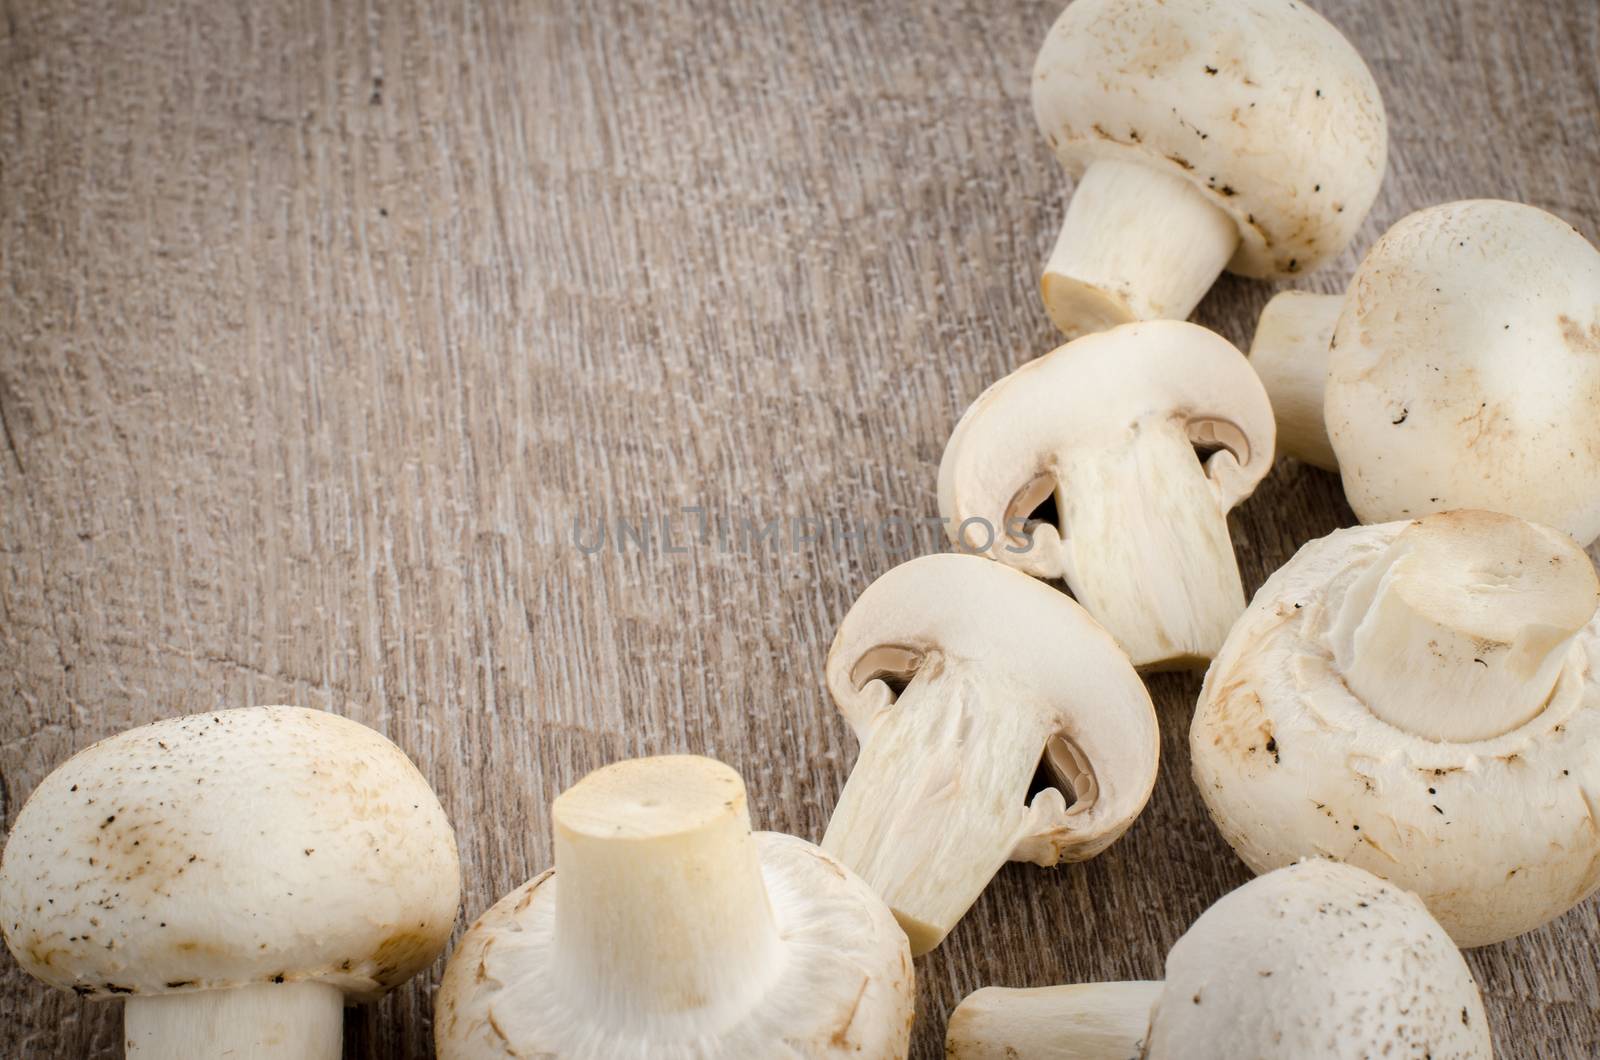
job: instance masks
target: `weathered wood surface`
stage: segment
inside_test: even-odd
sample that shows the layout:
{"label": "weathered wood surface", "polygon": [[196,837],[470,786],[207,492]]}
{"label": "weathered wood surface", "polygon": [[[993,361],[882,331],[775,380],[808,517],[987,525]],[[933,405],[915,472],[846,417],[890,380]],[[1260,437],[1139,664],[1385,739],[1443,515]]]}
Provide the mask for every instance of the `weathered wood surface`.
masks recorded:
{"label": "weathered wood surface", "polygon": [[[95,738],[176,712],[285,701],[340,711],[383,730],[420,762],[457,826],[466,875],[463,922],[547,863],[549,799],[588,769],[623,755],[696,749],[742,769],[761,825],[818,838],[856,749],[821,687],[820,666],[836,621],[867,581],[912,552],[902,539],[839,539],[838,521],[935,516],[935,470],[949,427],[984,384],[1053,344],[1034,286],[1068,187],[1031,124],[1026,74],[1058,3],[423,3],[295,2],[153,4],[0,0],[0,766],[6,823],[47,770]],[[1360,246],[1413,207],[1468,195],[1526,199],[1600,237],[1600,4],[1585,0],[1323,0],[1322,9],[1359,44],[1385,91],[1392,123],[1391,171]],[[948,1009],[975,986],[1158,976],[1166,948],[1207,904],[1246,878],[1192,791],[1183,736],[1198,677],[1154,678],[1165,731],[1163,773],[1149,810],[1125,839],[1088,866],[1006,869],[941,950],[922,961],[917,1056],[938,1056]],[[1600,1053],[1600,903],[1591,901],[1543,931],[1472,954],[1504,1057],[1588,1057]],[[1300,544],[1351,520],[1333,477],[1282,466],[1233,519],[1251,589]],[[3,960],[0,1055],[120,1056],[117,1007],[51,994]],[[350,1057],[429,1056],[435,970],[350,1022]],[[695,543],[691,506],[728,519],[829,519],[824,542]],[[571,525],[674,516],[677,548],[581,553]],[[1246,344],[1270,286],[1226,279],[1200,309],[1199,320]],[[1337,290],[1355,252],[1304,284]]]}

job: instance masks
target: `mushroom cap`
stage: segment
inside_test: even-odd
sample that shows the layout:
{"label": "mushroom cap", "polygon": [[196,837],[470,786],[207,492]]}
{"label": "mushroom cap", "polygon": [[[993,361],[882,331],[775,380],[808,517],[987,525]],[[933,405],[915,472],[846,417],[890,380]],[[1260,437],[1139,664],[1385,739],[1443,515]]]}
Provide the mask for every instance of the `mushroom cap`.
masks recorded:
{"label": "mushroom cap", "polygon": [[1459,946],[1485,945],[1534,929],[1600,888],[1600,835],[1596,799],[1600,780],[1600,614],[1580,630],[1549,702],[1536,716],[1500,736],[1469,742],[1432,741],[1385,722],[1345,684],[1330,641],[1346,593],[1410,523],[1397,522],[1342,530],[1306,545],[1266,582],[1232,632],[1206,677],[1189,735],[1194,777],[1220,831],[1251,869],[1262,873],[1313,853],[1359,866],[1419,895]]}
{"label": "mushroom cap", "polygon": [[21,809],[0,862],[0,917],[8,947],[27,972],[53,985],[93,996],[157,994],[285,981],[327,982],[361,1001],[379,996],[430,964],[448,940],[459,901],[459,869],[453,832],[431,788],[404,753],[382,735],[358,723],[318,710],[265,705],[184,716],[129,730],[87,747],[47,776]]}
{"label": "mushroom cap", "polygon": [[1600,537],[1600,305],[1600,252],[1565,222],[1533,206],[1480,199],[1434,207],[1406,216],[1376,243],[1355,274],[1332,343],[1324,401],[1325,419],[1350,504],[1363,522],[1387,521],[1465,507],[1500,511],[1561,529],[1585,545]]}
{"label": "mushroom cap", "polygon": [[797,1058],[906,1055],[914,1009],[913,973],[907,940],[886,906],[860,878],[814,845],[789,835],[757,832],[763,880],[788,956],[761,1000],[739,1014],[737,1022],[680,1039],[631,1037],[626,1030],[586,1019],[586,1010],[569,996],[555,954],[557,872],[550,869],[500,900],[467,930],[446,970],[437,999],[436,1042],[440,1057],[452,1060],[534,1055],[567,1058],[652,1058],[656,1060],[741,1060],[746,1057]]}
{"label": "mushroom cap", "polygon": [[1492,1050],[1485,1013],[1476,984],[1458,950],[1417,898],[1359,869],[1323,860],[1313,860],[1283,868],[1250,882],[1220,899],[1181,937],[1167,956],[1165,985],[1155,1009],[1146,1054],[1152,1060],[1240,1060],[1327,1060],[1395,1056],[1490,1060]]}
{"label": "mushroom cap", "polygon": [[[1196,443],[1219,446],[1203,463],[1223,514],[1249,495],[1272,466],[1276,426],[1267,393],[1245,356],[1224,338],[1200,326],[1180,321],[1134,322],[1079,338],[1025,365],[991,385],[972,403],[953,431],[940,465],[938,488],[940,511],[957,529],[970,518],[986,521],[999,543],[1056,484],[1059,454],[1078,448],[1108,447],[1152,417],[1177,421]],[[990,555],[1008,565],[1027,566],[1032,549],[996,547]]]}
{"label": "mushroom cap", "polygon": [[1086,611],[1062,592],[999,564],[972,555],[938,554],[920,557],[889,570],[862,593],[843,620],[828,654],[825,674],[831,695],[864,744],[884,713],[894,709],[894,696],[883,678],[892,675],[909,680],[922,667],[966,666],[998,690],[985,703],[1009,703],[1018,711],[1045,711],[1048,725],[1069,743],[1077,767],[1093,778],[1092,787],[1070,808],[1056,799],[1057,814],[1040,813],[1038,833],[1022,843],[1013,857],[1045,865],[1093,857],[1125,832],[1150,798],[1157,770],[1159,739],[1153,704],[1126,654]]}
{"label": "mushroom cap", "polygon": [[1051,28],[1034,67],[1032,99],[1039,128],[1069,171],[1079,173],[1096,159],[1120,159],[1155,166],[1189,181],[1235,221],[1241,238],[1229,270],[1251,277],[1282,276],[1313,268],[1349,243],[1377,195],[1386,163],[1387,121],[1378,88],[1360,56],[1341,33],[1302,2],[1281,0],[1074,0]]}

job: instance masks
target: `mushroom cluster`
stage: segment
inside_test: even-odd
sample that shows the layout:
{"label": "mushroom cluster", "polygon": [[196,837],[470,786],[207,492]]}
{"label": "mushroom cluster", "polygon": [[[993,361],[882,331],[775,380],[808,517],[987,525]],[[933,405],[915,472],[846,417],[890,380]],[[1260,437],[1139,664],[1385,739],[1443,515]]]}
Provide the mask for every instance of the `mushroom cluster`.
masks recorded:
{"label": "mushroom cluster", "polygon": [[[914,558],[871,582],[841,621],[826,662],[826,687],[861,746],[820,843],[753,830],[740,773],[703,756],[642,757],[599,767],[553,801],[553,866],[488,908],[463,935],[438,990],[435,1044],[442,1058],[904,1058],[914,1011],[912,959],[940,945],[1008,859],[1049,866],[1098,856],[1131,826],[1152,794],[1160,739],[1141,669],[1208,666],[1189,736],[1194,779],[1220,833],[1260,877],[1217,901],[1170,950],[1163,981],[976,992],[951,1017],[949,1056],[1193,1060],[1492,1055],[1485,1009],[1457,946],[1488,945],[1550,922],[1600,887],[1600,578],[1581,547],[1600,537],[1600,253],[1563,221],[1529,206],[1487,201],[1446,204],[1408,216],[1372,247],[1344,297],[1280,293],[1263,314],[1248,361],[1229,340],[1184,320],[1222,271],[1281,278],[1315,267],[1348,245],[1376,196],[1387,158],[1386,112],[1371,74],[1350,43],[1300,0],[1074,0],[1048,34],[1032,75],[1038,127],[1078,183],[1041,285],[1047,313],[1071,341],[988,386],[952,428],[937,477],[938,508],[958,553]],[[46,777],[18,815],[0,863],[0,929],[20,966],[43,981],[92,998],[124,997],[128,1056],[334,1060],[346,1004],[375,999],[432,963],[449,937],[460,897],[455,839],[438,801],[405,753],[370,729],[321,711],[259,706],[169,719],[91,745]],[[1247,602],[1227,518],[1269,471],[1281,438],[1286,453],[1339,472],[1360,525],[1307,544]]]}

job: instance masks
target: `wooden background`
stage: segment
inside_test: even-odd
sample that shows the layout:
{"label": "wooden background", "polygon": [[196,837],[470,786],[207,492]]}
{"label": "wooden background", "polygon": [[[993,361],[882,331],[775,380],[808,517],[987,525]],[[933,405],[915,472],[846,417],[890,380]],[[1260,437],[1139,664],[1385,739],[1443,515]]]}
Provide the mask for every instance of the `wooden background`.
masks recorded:
{"label": "wooden background", "polygon": [[[548,802],[588,769],[623,756],[694,749],[742,769],[760,825],[818,838],[856,750],[821,686],[822,658],[836,623],[867,581],[935,539],[844,540],[693,544],[692,505],[729,519],[934,517],[936,464],[957,414],[989,381],[1054,345],[1034,289],[1068,186],[1032,125],[1027,73],[1058,2],[512,3],[261,0],[252,3],[0,0],[0,794],[7,823],[49,769],[96,738],[170,714],[252,703],[290,702],[344,712],[387,733],[422,765],[457,827],[466,877],[462,925],[549,861]],[[1371,63],[1391,112],[1390,172],[1358,247],[1415,206],[1491,195],[1534,202],[1600,238],[1600,5],[1594,0],[1321,0]],[[1147,812],[1124,840],[1084,867],[1008,867],[942,948],[921,962],[917,1057],[938,1057],[948,1009],[974,987],[1158,976],[1171,941],[1246,873],[1211,827],[1188,777],[1185,731],[1198,676],[1152,679],[1165,732],[1163,774]],[[1471,954],[1504,1058],[1600,1054],[1600,904],[1593,900],[1540,932]],[[1251,590],[1303,542],[1352,521],[1332,476],[1282,465],[1233,518],[1239,556]],[[10,1057],[120,1056],[118,1007],[53,994],[1,958],[0,1054]],[[349,1021],[349,1057],[431,1056],[431,998],[440,967]],[[675,547],[582,553],[572,528],[673,516]],[[1244,346],[1270,286],[1227,278],[1197,316]],[[1354,251],[1304,285],[1340,289]]]}

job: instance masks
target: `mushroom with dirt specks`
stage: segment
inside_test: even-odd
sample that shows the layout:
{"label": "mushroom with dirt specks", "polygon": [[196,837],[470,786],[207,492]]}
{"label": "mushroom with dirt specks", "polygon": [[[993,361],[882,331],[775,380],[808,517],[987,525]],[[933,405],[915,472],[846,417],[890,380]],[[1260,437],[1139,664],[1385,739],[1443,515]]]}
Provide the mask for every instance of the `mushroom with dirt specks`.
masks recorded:
{"label": "mushroom with dirt specks", "polygon": [[906,1056],[914,1007],[913,975],[907,941],[884,904],[863,881],[809,842],[778,833],[752,833],[743,782],[734,769],[694,755],[625,760],[595,771],[558,797],[553,806],[555,867],[499,901],[468,930],[449,963],[438,996],[435,1038],[441,1060],[536,1056],[560,1060],[623,1060],[648,1057],[895,1058]]}
{"label": "mushroom with dirt specks", "polygon": [[1206,911],[1176,943],[1167,957],[1165,982],[1128,982],[1022,990],[984,988],[966,998],[950,1018],[946,1054],[952,1060],[1130,1060],[1330,1060],[1387,1055],[1458,1060],[1490,1060],[1492,1047],[1480,994],[1460,953],[1417,898],[1357,868],[1313,859],[1265,875],[1228,894]]}
{"label": "mushroom with dirt specks", "polygon": [[[940,466],[938,496],[946,527],[957,544],[1034,575],[1065,580],[1080,603],[1110,632],[1141,668],[1193,666],[1211,658],[1246,603],[1226,514],[1250,494],[1272,465],[1275,429],[1269,399],[1244,356],[1225,339],[1199,326],[1174,320],[1128,324],[1075,340],[993,384],[971,405],[952,433]],[[1035,505],[1054,495],[1056,522],[1029,520]]]}
{"label": "mushroom with dirt specks", "polygon": [[459,869],[453,832],[427,782],[399,748],[368,727],[324,711],[265,705],[178,717],[124,732],[82,750],[44,779],[19,814],[0,863],[0,909],[7,945],[25,970],[48,983],[95,998],[122,996],[128,1057],[291,1057],[295,1060],[334,1060],[341,1055],[344,1005],[377,998],[430,964],[448,941],[459,900]]}
{"label": "mushroom with dirt specks", "polygon": [[1189,738],[1195,779],[1219,830],[1251,868],[1260,873],[1316,853],[1356,865],[1417,893],[1460,946],[1484,945],[1532,930],[1566,911],[1600,887],[1600,840],[1594,811],[1600,787],[1600,585],[1590,560],[1571,539],[1555,530],[1497,513],[1466,511],[1339,531],[1307,546],[1266,582],[1206,676]]}
{"label": "mushroom with dirt specks", "polygon": [[1448,203],[1415,212],[1391,228],[1369,251],[1343,296],[1285,292],[1270,301],[1260,320],[1250,358],[1272,397],[1282,449],[1289,455],[1342,474],[1346,495],[1362,522],[1388,521],[1465,507],[1502,511],[1561,529],[1586,545],[1600,538],[1600,272],[1600,252],[1563,220],[1531,206],[1492,200]]}
{"label": "mushroom with dirt specks", "polygon": [[[830,693],[861,741],[861,752],[830,820],[822,846],[869,882],[893,909],[918,955],[938,945],[1008,858],[1048,866],[1093,857],[1125,831],[1149,799],[1157,771],[1158,737],[1151,699],[1123,651],[1074,601],[1058,591],[981,557],[945,554],[921,557],[892,569],[869,586],[846,614],[829,652],[826,671]],[[1030,784],[1042,766],[1051,783],[1029,800]]]}
{"label": "mushroom with dirt specks", "polygon": [[1052,320],[1069,338],[1136,319],[1186,319],[1223,269],[1261,279],[1308,271],[1341,251],[1353,237],[1378,192],[1386,162],[1387,122],[1377,86],[1358,53],[1338,31],[1303,3],[1280,0],[1074,0],[1051,28],[1033,69],[1032,102],[1039,128],[1070,173],[1082,174],[1042,280],[1043,301]]}

